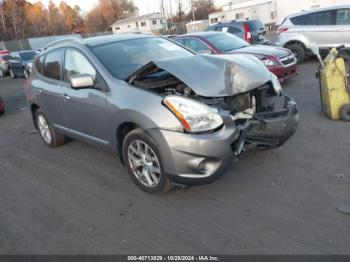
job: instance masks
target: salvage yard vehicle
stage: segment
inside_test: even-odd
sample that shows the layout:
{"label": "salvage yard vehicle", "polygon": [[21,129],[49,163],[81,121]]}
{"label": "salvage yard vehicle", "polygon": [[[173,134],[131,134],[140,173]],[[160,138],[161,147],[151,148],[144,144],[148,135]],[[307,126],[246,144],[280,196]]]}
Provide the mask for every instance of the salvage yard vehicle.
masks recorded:
{"label": "salvage yard vehicle", "polygon": [[227,22],[220,22],[217,24],[211,26],[205,31],[210,31],[223,32],[231,34],[236,36],[251,44],[269,45],[272,43],[267,39],[265,38],[266,30],[264,24],[259,20],[245,20],[241,21],[235,20]]}
{"label": "salvage yard vehicle", "polygon": [[0,77],[5,77],[9,72],[9,61],[11,58],[11,56],[7,54],[0,54]]}
{"label": "salvage yard vehicle", "polygon": [[287,16],[277,30],[278,37],[275,45],[283,46],[293,51],[297,58],[299,63],[303,62],[308,54],[312,54],[311,47],[316,43],[321,50],[327,50],[333,47],[337,47],[344,44],[347,49],[350,49],[350,5],[343,5],[314,9]]}
{"label": "salvage yard vehicle", "polygon": [[106,147],[117,151],[123,163],[127,166],[130,176],[141,189],[147,192],[160,194],[168,191],[173,183],[192,184],[212,182],[227,170],[235,159],[245,150],[274,148],[283,144],[295,133],[298,122],[298,111],[295,102],[284,94],[278,79],[255,57],[248,55],[206,56],[198,55],[167,39],[150,35],[134,34],[126,34],[89,38],[82,40],[72,40],[49,47],[35,59],[27,94],[34,122],[44,143],[51,148],[64,144],[67,136]]}
{"label": "salvage yard vehicle", "polygon": [[36,52],[33,50],[26,50],[24,51],[12,52],[11,54],[11,58],[9,61],[9,67],[10,75],[12,78],[16,78],[17,76],[22,75],[26,78],[29,78],[30,73],[32,69],[34,57],[36,56]]}
{"label": "salvage yard vehicle", "polygon": [[192,34],[177,36],[179,37],[172,39],[192,50],[198,53],[225,54],[251,54],[257,57],[267,66],[270,71],[276,75],[281,83],[297,75],[297,61],[294,55],[290,50],[281,47],[258,45],[250,45],[237,37],[226,33],[214,32],[201,32]]}

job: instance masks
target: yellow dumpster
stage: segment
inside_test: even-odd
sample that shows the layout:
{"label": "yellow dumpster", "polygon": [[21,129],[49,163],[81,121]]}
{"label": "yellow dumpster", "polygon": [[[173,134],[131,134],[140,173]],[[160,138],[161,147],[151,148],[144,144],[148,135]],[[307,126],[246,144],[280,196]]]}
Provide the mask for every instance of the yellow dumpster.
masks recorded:
{"label": "yellow dumpster", "polygon": [[337,49],[333,48],[327,56],[324,61],[324,66],[319,70],[321,96],[322,108],[323,113],[328,117],[333,120],[337,120],[342,119],[346,121],[350,121],[350,97],[348,87],[348,76],[344,59],[339,53]]}

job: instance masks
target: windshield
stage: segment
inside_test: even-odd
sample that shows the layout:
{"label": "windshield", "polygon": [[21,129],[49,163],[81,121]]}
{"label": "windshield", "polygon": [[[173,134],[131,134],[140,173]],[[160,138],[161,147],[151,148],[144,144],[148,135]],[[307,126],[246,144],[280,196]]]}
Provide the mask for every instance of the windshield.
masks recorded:
{"label": "windshield", "polygon": [[227,52],[235,50],[244,47],[248,46],[250,45],[246,42],[235,36],[231,34],[223,33],[219,33],[215,34],[211,34],[203,37],[209,42],[209,43],[218,49],[222,52]]}
{"label": "windshield", "polygon": [[29,52],[25,52],[19,53],[19,55],[21,58],[21,59],[26,61],[33,60],[36,54],[36,52],[35,51],[31,51]]}
{"label": "windshield", "polygon": [[145,38],[122,41],[102,45],[92,48],[93,51],[98,58],[110,73],[117,78],[125,80],[126,79],[135,72],[147,64],[153,61],[153,62],[163,60],[182,57],[193,56],[194,54],[178,45],[168,40],[161,38],[152,37],[150,38]]}

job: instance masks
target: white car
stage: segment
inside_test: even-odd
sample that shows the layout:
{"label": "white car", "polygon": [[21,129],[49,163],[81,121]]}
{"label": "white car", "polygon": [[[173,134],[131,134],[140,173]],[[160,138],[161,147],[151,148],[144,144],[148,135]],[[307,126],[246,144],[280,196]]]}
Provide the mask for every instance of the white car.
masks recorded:
{"label": "white car", "polygon": [[298,63],[302,63],[309,52],[312,45],[317,44],[321,50],[342,45],[350,49],[350,5],[344,5],[340,6],[335,6],[327,8],[320,8],[302,12],[288,16],[285,19],[279,27],[277,33],[278,35],[276,45],[282,46],[290,49],[294,53],[298,60]]}

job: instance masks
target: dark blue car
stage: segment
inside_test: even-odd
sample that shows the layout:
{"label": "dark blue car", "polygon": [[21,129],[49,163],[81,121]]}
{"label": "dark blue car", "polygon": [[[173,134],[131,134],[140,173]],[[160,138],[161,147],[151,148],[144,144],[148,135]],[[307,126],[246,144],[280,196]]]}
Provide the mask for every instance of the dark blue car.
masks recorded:
{"label": "dark blue car", "polygon": [[13,52],[11,54],[11,58],[9,61],[9,69],[10,75],[13,79],[19,76],[24,76],[25,78],[29,78],[29,77],[33,64],[34,57],[36,56],[36,52],[33,50],[27,50],[23,51]]}

